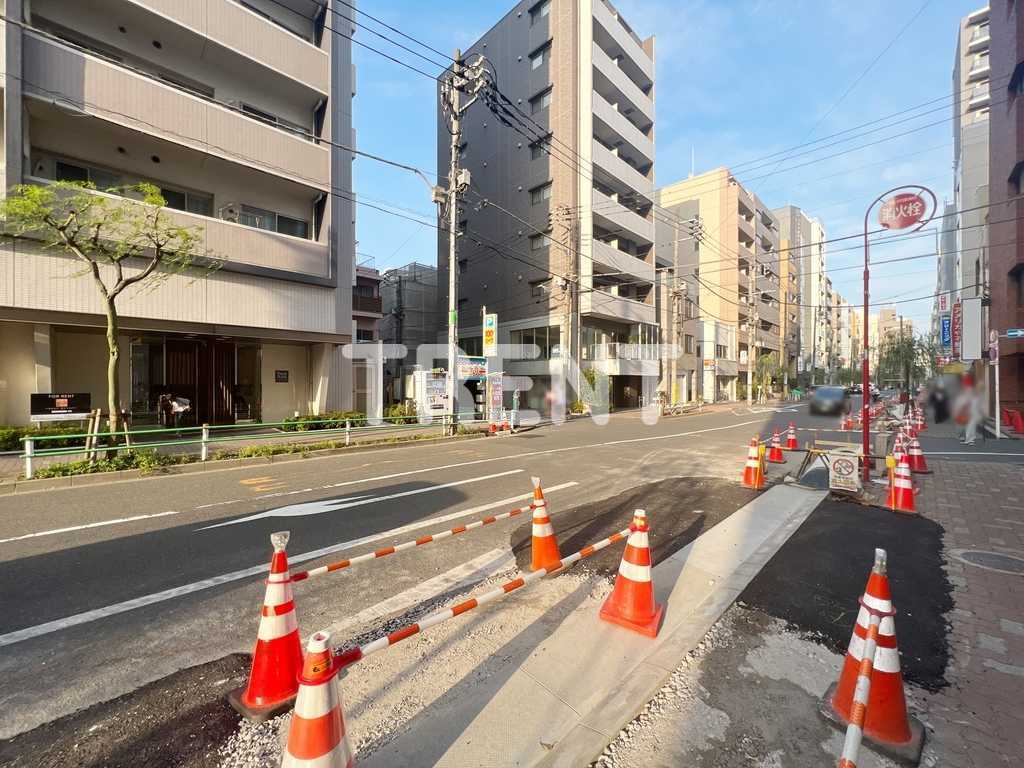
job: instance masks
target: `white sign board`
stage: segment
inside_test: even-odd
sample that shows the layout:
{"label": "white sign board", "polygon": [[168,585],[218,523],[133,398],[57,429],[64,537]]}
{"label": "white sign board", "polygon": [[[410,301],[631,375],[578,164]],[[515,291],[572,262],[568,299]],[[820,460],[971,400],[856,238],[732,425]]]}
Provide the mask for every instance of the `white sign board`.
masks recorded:
{"label": "white sign board", "polygon": [[841,449],[828,452],[829,476],[829,489],[855,493],[860,493],[862,489],[860,472],[858,470],[859,457],[857,452],[850,450]]}
{"label": "white sign board", "polygon": [[497,314],[485,314],[483,320],[483,351],[482,353],[484,357],[496,357],[498,353],[497,348],[498,344],[497,339]]}
{"label": "white sign board", "polygon": [[964,361],[978,360],[984,357],[983,346],[984,340],[982,326],[982,301],[980,297],[963,299],[962,332],[960,359]]}

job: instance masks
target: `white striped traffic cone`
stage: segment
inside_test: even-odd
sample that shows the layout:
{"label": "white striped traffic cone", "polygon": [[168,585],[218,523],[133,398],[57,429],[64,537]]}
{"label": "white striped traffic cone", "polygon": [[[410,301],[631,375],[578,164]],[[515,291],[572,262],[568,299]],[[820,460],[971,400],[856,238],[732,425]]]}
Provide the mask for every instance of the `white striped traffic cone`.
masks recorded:
{"label": "white striped traffic cone", "polygon": [[602,619],[633,630],[652,638],[657,635],[664,607],[655,603],[652,579],[652,563],[645,510],[636,510],[630,528],[631,532],[628,538],[613,590],[599,612]]}
{"label": "white striped traffic cone", "polygon": [[534,499],[531,505],[533,510],[532,533],[532,555],[531,570],[536,571],[557,564],[561,559],[557,541],[540,484],[540,478],[533,476],[532,480],[534,487]]}
{"label": "white striped traffic cone", "polygon": [[902,454],[894,471],[888,498],[888,505],[891,510],[912,514],[916,514],[914,491],[909,461],[907,455]]}

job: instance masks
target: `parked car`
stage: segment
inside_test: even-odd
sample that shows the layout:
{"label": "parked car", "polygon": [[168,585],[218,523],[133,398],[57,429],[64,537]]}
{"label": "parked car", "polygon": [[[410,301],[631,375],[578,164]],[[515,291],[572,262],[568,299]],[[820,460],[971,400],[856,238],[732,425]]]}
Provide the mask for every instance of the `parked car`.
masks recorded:
{"label": "parked car", "polygon": [[859,384],[852,384],[848,390],[850,394],[862,394],[863,392],[862,386]]}
{"label": "parked car", "polygon": [[815,389],[811,399],[809,409],[811,414],[834,415],[850,412],[850,397],[845,387],[831,386],[820,386]]}

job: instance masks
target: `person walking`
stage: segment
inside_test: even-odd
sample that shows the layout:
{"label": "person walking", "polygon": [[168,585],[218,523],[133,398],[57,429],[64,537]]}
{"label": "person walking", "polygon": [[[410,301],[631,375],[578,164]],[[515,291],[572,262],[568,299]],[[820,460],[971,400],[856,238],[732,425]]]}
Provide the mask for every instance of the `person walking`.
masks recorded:
{"label": "person walking", "polygon": [[983,405],[983,392],[981,387],[976,387],[971,390],[970,398],[968,404],[968,420],[966,425],[964,443],[966,445],[974,445],[977,439],[979,428],[983,421],[985,415]]}

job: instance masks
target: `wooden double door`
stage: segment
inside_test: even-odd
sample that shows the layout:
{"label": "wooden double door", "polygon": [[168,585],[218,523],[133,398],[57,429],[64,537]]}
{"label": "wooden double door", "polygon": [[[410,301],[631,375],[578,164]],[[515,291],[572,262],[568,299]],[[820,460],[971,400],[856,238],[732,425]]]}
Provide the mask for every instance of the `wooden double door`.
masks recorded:
{"label": "wooden double door", "polygon": [[234,341],[200,337],[199,338],[166,339],[166,389],[171,396],[187,398],[191,404],[191,410],[182,416],[181,424],[218,424],[235,423],[234,393],[237,383],[237,347]]}

